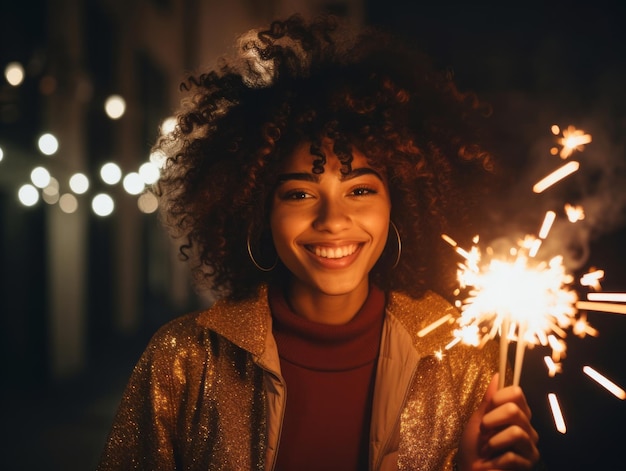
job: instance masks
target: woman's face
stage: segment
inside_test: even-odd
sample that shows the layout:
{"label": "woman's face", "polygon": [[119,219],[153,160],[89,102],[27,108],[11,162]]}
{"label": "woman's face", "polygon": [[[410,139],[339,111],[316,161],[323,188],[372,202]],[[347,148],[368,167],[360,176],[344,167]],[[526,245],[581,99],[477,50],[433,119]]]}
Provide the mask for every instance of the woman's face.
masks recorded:
{"label": "woman's face", "polygon": [[368,274],[380,256],[385,246],[388,233],[391,204],[386,180],[368,164],[364,155],[354,149],[351,173],[344,175],[340,174],[341,164],[334,153],[330,142],[326,142],[323,150],[327,158],[323,174],[312,174],[314,156],[310,154],[308,142],[300,145],[284,163],[273,199],[270,221],[273,240],[280,259],[293,275],[293,283],[313,294],[337,295],[348,294],[368,286]]}

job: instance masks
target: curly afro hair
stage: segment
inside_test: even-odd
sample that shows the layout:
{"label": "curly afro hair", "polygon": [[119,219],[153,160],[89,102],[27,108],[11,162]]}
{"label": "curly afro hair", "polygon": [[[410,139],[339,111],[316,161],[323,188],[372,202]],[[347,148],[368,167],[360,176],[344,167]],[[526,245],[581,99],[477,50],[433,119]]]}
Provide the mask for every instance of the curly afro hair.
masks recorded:
{"label": "curly afro hair", "polygon": [[330,139],[343,165],[349,168],[352,148],[358,148],[373,166],[387,176],[392,204],[391,219],[396,225],[402,240],[402,255],[395,269],[383,259],[394,258],[396,236],[389,237],[389,247],[371,273],[371,280],[384,290],[400,290],[416,297],[429,288],[445,295],[452,286],[455,262],[453,251],[440,240],[444,230],[457,234],[468,222],[467,204],[472,202],[477,178],[490,172],[491,156],[482,146],[476,123],[488,113],[472,93],[460,93],[449,74],[436,70],[424,55],[383,32],[370,29],[356,34],[348,33],[333,16],[307,21],[297,15],[273,23],[266,29],[251,31],[240,38],[236,55],[222,58],[216,70],[187,77],[180,87],[185,94],[174,132],[160,139],[154,148],[167,156],[155,193],[159,196],[162,221],[180,241],[180,256],[191,261],[198,287],[213,289],[218,295],[240,300],[255,294],[260,284],[285,279],[287,269],[279,263],[274,271],[260,271],[250,259],[247,248],[252,246],[255,256],[271,265],[275,259],[268,225],[270,204],[282,160],[303,142],[310,142],[314,172],[324,172],[325,157],[320,148],[323,139]]}

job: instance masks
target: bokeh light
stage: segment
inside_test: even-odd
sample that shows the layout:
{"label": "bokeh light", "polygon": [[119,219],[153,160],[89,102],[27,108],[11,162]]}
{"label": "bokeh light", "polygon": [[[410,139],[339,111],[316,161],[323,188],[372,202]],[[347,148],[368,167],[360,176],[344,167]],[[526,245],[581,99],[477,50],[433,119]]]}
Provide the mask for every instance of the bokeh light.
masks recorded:
{"label": "bokeh light", "polygon": [[61,195],[59,199],[59,206],[62,211],[69,214],[74,213],[78,208],[78,200],[73,194],[69,193],[64,193],[66,194]]}
{"label": "bokeh light", "polygon": [[55,154],[59,148],[59,144],[57,139],[54,135],[50,133],[46,133],[41,136],[38,141],[38,147],[41,152],[45,155],[49,156]]}
{"label": "bokeh light", "polygon": [[4,156],[4,153],[2,148],[0,146],[0,161],[2,161]]}
{"label": "bokeh light", "polygon": [[44,188],[48,186],[50,182],[51,178],[49,171],[43,167],[40,166],[35,168],[31,172],[31,180],[34,185],[39,188]]}
{"label": "bokeh light", "polygon": [[82,194],[86,192],[89,188],[89,180],[87,176],[81,173],[76,173],[70,178],[69,183],[71,189],[74,193],[78,194]]}
{"label": "bokeh light", "polygon": [[122,174],[120,167],[116,163],[110,162],[105,164],[101,167],[100,174],[101,177],[104,182],[110,185],[116,184],[121,180]]}
{"label": "bokeh light", "polygon": [[139,174],[146,185],[150,185],[156,183],[160,176],[160,171],[158,166],[151,162],[146,162],[140,166],[139,170]]}
{"label": "bokeh light", "polygon": [[162,151],[160,150],[156,150],[152,152],[151,153],[149,159],[150,162],[155,165],[160,169],[163,168],[166,162],[167,158],[166,154]]}
{"label": "bokeh light", "polygon": [[124,177],[123,182],[123,186],[126,192],[132,195],[138,195],[144,190],[145,186],[144,182],[142,178],[139,173],[135,172],[131,172]]}
{"label": "bokeh light", "polygon": [[156,197],[153,193],[149,192],[145,192],[139,196],[137,203],[139,209],[142,213],[149,214],[155,212],[158,208],[158,201]]}
{"label": "bokeh light", "polygon": [[35,205],[39,200],[39,193],[36,187],[30,184],[24,184],[18,191],[18,198],[21,204],[29,207]]}
{"label": "bokeh light", "polygon": [[58,193],[54,193],[50,194],[45,192],[42,192],[42,200],[48,204],[53,205],[57,203],[59,201],[60,197]]}
{"label": "bokeh light", "polygon": [[160,127],[160,131],[161,135],[165,135],[169,134],[174,131],[177,121],[176,123],[176,118],[172,117],[167,117],[162,123]]}
{"label": "bokeh light", "polygon": [[11,85],[15,87],[19,86],[23,82],[25,75],[24,68],[20,63],[16,62],[10,62],[5,68],[4,73],[6,81]]}
{"label": "bokeh light", "polygon": [[115,120],[120,118],[124,115],[126,107],[126,103],[122,96],[116,95],[110,95],[105,102],[105,111],[108,117]]}
{"label": "bokeh light", "polygon": [[95,214],[102,217],[110,215],[114,209],[114,201],[109,195],[104,193],[100,193],[95,196],[92,200],[92,208]]}
{"label": "bokeh light", "polygon": [[42,198],[46,203],[50,204],[54,204],[58,202],[60,197],[59,192],[59,184],[58,180],[53,177],[50,177],[48,185],[43,188],[42,193]]}

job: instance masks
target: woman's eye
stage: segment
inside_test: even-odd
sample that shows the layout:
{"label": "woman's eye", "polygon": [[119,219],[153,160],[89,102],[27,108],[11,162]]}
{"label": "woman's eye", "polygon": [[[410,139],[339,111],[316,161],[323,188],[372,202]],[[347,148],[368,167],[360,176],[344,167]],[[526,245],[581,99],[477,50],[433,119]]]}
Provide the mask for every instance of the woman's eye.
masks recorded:
{"label": "woman's eye", "polygon": [[308,198],[309,196],[306,192],[302,191],[291,191],[283,195],[283,199],[288,200],[302,200]]}
{"label": "woman's eye", "polygon": [[370,188],[366,187],[361,187],[357,188],[352,191],[352,195],[357,196],[364,196],[377,193],[376,192],[376,191]]}

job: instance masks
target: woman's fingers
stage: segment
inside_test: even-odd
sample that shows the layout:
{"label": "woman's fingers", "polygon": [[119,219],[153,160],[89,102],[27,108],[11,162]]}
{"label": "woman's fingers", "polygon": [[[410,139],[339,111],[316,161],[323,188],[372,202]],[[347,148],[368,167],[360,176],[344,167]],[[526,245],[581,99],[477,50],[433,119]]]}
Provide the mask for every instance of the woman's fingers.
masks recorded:
{"label": "woman's fingers", "polygon": [[[480,426],[482,439],[480,443],[480,456],[490,462],[497,459],[500,461],[504,460],[515,469],[526,469],[526,462],[533,463],[539,459],[539,452],[537,448],[538,436],[530,421],[531,413],[522,390],[518,387],[508,387],[497,391],[491,397],[485,413],[482,418]],[[515,454],[519,458],[512,458]]]}
{"label": "woman's fingers", "polygon": [[514,425],[512,425],[492,435],[483,445],[480,451],[481,457],[488,459],[508,452],[512,452],[532,461],[538,459],[539,453],[536,445],[537,441],[534,437],[529,435],[526,430]]}

